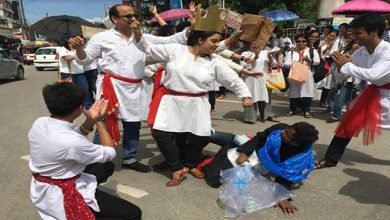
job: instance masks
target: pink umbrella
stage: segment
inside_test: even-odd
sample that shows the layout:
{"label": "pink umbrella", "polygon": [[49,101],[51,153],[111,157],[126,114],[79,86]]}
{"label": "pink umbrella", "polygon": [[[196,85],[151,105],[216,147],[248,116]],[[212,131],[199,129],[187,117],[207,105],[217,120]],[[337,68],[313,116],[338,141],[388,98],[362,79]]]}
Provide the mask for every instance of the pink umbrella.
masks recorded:
{"label": "pink umbrella", "polygon": [[[166,21],[169,21],[178,19],[185,18],[189,17],[190,11],[189,9],[170,9],[172,10],[165,11],[161,13],[160,12],[160,17]],[[153,22],[157,22],[157,19],[155,18],[153,18],[149,21]]]}
{"label": "pink umbrella", "polygon": [[384,1],[378,0],[352,0],[340,6],[332,11],[332,14],[336,14],[353,15],[365,13],[369,12],[386,13],[384,14],[390,13],[390,4]]}

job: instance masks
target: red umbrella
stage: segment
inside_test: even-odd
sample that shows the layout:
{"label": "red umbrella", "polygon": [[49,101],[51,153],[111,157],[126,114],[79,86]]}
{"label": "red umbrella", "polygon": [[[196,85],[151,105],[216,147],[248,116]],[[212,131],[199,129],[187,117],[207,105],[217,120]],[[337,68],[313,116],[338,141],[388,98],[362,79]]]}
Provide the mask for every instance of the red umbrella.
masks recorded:
{"label": "red umbrella", "polygon": [[[166,21],[169,21],[178,19],[185,18],[189,17],[190,11],[189,9],[170,9],[172,10],[165,11],[161,13],[160,12],[160,17]],[[157,22],[157,19],[155,18],[153,18],[149,21],[153,22]]]}
{"label": "red umbrella", "polygon": [[352,0],[340,6],[332,11],[332,14],[336,14],[353,15],[365,13],[369,12],[386,13],[384,14],[390,13],[390,4],[384,1],[378,0]]}

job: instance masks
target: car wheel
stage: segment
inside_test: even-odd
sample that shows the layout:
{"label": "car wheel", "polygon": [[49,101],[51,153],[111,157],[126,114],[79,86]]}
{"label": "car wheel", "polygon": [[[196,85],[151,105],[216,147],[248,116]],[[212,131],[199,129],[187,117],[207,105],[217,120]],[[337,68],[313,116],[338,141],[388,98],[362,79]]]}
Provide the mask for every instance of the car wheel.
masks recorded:
{"label": "car wheel", "polygon": [[44,68],[40,67],[36,67],[36,70],[41,71],[43,71]]}
{"label": "car wheel", "polygon": [[24,72],[23,68],[19,67],[17,71],[17,73],[15,77],[16,80],[23,80],[24,78]]}

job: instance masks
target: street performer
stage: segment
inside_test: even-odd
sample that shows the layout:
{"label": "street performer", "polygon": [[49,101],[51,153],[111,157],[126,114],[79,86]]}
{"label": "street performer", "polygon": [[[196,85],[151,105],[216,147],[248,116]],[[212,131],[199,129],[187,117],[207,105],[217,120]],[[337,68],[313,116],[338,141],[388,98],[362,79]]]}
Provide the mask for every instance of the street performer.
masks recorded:
{"label": "street performer", "polygon": [[[206,18],[201,18],[201,9],[198,9],[194,30],[190,34],[187,46],[177,44],[163,45],[151,45],[142,36],[139,47],[144,49],[149,56],[158,61],[167,63],[165,73],[161,83],[157,82],[158,87],[153,95],[148,118],[148,123],[153,129],[153,135],[172,172],[172,179],[165,184],[169,186],[176,186],[180,184],[185,174],[189,171],[196,177],[200,177],[195,168],[202,158],[201,152],[207,144],[211,129],[210,106],[208,99],[208,85],[215,80],[235,93],[238,97],[242,98],[244,107],[252,105],[250,92],[245,84],[234,71],[221,61],[213,54],[219,44],[222,30],[226,16],[226,11],[220,9],[218,5],[213,5],[208,8]],[[180,158],[174,138],[178,134],[184,134],[189,142],[185,150],[184,158]],[[139,34],[141,38],[140,28],[138,29]],[[181,159],[186,163],[182,165]]]}
{"label": "street performer", "polygon": [[381,39],[385,26],[384,20],[380,15],[372,13],[368,13],[355,18],[349,25],[358,43],[361,47],[351,55],[335,52],[332,57],[338,68],[340,73],[347,77],[352,76],[367,81],[370,85],[352,102],[337,129],[336,133],[329,146],[324,159],[315,163],[317,169],[336,166],[352,137],[357,137],[362,130],[363,132],[363,144],[366,145],[373,143],[375,139],[381,134],[381,129],[390,129],[390,44]]}
{"label": "street performer", "polygon": [[[136,156],[139,143],[139,134],[143,100],[141,99],[142,81],[145,69],[145,53],[139,50],[133,32],[133,24],[137,22],[134,7],[126,5],[113,5],[109,11],[109,16],[115,27],[115,28],[97,34],[92,37],[88,43],[87,47],[83,49],[85,43],[82,38],[76,37],[72,39],[75,46],[78,58],[83,62],[87,63],[97,59],[98,63],[99,74],[97,82],[97,97],[103,95],[106,99],[110,100],[107,115],[105,119],[108,129],[115,142],[119,144],[120,138],[119,129],[117,123],[118,118],[122,119],[123,129],[123,135],[122,148],[123,146],[122,165],[125,168],[129,168],[141,172],[151,172],[151,167],[138,162]],[[166,43],[180,43],[185,44],[187,40],[186,32],[182,32],[170,37],[161,37],[145,34],[145,39],[155,44]]]}

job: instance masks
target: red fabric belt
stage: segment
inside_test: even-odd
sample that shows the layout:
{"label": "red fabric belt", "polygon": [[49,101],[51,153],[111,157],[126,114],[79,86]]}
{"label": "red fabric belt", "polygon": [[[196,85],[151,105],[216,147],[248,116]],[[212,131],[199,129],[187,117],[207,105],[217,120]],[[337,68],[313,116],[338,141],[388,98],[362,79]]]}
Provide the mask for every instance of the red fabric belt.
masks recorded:
{"label": "red fabric belt", "polygon": [[363,131],[363,144],[368,145],[374,142],[374,139],[380,136],[381,132],[381,116],[380,89],[390,89],[390,83],[382,86],[376,86],[371,84],[354,100],[350,103],[348,110],[343,117],[335,132],[337,137],[348,138],[357,137],[362,129]]}
{"label": "red fabric belt", "polygon": [[52,179],[52,178],[39,175],[40,174],[32,173],[35,180],[57,186],[62,189],[63,197],[64,208],[67,220],[94,220],[95,216],[86,204],[81,194],[77,191],[75,182],[80,176],[80,175],[67,179]]}
{"label": "red fabric belt", "polygon": [[116,145],[119,143],[120,139],[120,134],[117,119],[118,121],[118,109],[120,104],[119,104],[114,88],[112,84],[111,78],[117,79],[128,83],[134,83],[132,84],[141,83],[143,79],[133,79],[120,76],[108,73],[103,72],[104,76],[102,84],[104,100],[105,99],[109,101],[108,103],[107,112],[105,119],[106,119],[107,129],[114,141]]}
{"label": "red fabric belt", "polygon": [[194,93],[184,93],[171,90],[170,90],[166,88],[162,85],[160,85],[161,80],[163,71],[165,70],[165,67],[161,67],[156,71],[155,75],[154,84],[154,88],[150,105],[149,114],[148,113],[147,124],[152,127],[154,127],[153,126],[155,119],[161,100],[164,95],[168,94],[176,96],[197,97],[199,97],[204,96],[208,94],[207,92],[192,94]]}

